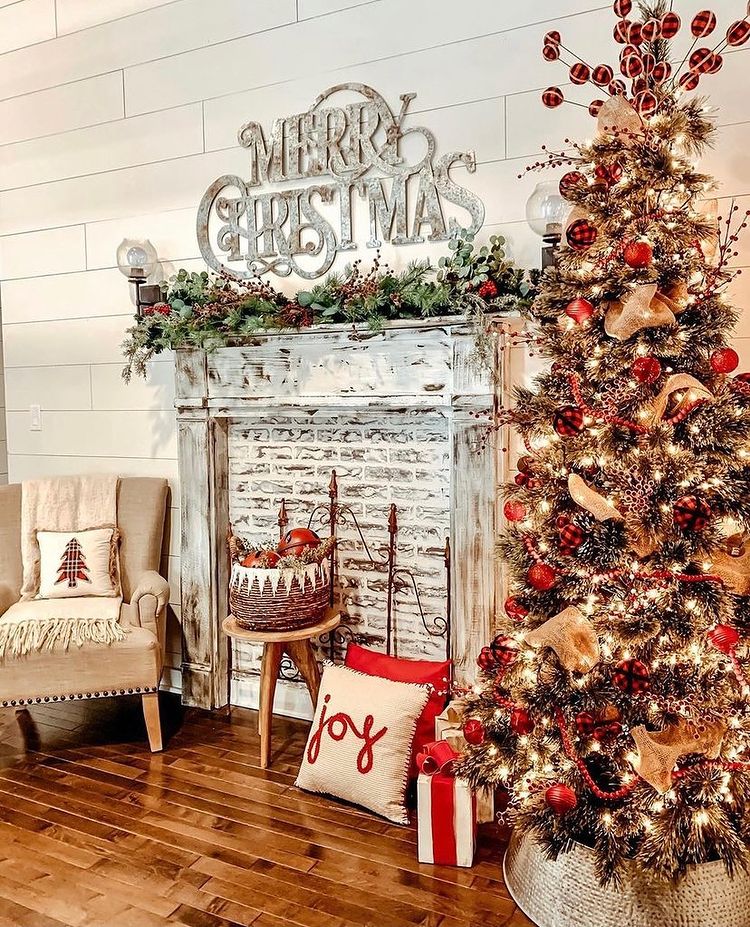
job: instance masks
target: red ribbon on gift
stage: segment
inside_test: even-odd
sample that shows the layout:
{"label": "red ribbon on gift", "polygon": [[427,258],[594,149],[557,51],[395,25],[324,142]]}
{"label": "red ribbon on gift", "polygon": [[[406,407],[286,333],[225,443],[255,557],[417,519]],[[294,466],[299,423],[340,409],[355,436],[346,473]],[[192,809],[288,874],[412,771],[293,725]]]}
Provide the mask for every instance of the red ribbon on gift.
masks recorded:
{"label": "red ribbon on gift", "polygon": [[441,740],[425,744],[422,751],[417,754],[417,765],[420,773],[430,776],[438,774],[453,776],[453,765],[459,755],[447,741]]}

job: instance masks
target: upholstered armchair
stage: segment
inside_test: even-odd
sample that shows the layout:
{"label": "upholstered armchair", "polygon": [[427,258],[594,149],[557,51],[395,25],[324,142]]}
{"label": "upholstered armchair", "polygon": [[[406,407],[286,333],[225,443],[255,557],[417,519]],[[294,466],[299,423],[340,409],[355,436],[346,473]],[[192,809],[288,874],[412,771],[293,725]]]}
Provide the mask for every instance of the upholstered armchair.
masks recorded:
{"label": "upholstered armchair", "polygon": [[[165,637],[166,607],[169,600],[169,584],[159,573],[169,490],[167,480],[152,478],[124,478],[119,481],[117,500],[117,519],[120,532],[120,573],[123,597],[119,622],[128,630],[123,639],[110,644],[87,641],[80,647],[73,643],[66,649],[60,645],[19,656],[6,656],[0,660],[0,706],[7,708],[74,699],[88,699],[137,693],[141,695],[151,751],[163,749],[157,692],[162,673]],[[0,618],[19,599],[22,581],[21,534],[21,485],[0,486]]]}

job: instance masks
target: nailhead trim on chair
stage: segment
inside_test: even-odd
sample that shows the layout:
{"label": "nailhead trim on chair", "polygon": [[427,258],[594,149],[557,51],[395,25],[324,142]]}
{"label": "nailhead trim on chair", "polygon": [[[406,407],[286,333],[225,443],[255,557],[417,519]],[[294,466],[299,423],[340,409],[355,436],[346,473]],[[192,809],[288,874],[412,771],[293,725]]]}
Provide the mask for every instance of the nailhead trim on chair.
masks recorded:
{"label": "nailhead trim on chair", "polygon": [[159,687],[134,687],[134,688],[88,693],[84,694],[82,693],[41,697],[37,697],[25,699],[4,700],[0,703],[1,707],[13,707],[64,701],[79,699],[87,699],[109,697],[130,694],[149,694],[159,692]]}

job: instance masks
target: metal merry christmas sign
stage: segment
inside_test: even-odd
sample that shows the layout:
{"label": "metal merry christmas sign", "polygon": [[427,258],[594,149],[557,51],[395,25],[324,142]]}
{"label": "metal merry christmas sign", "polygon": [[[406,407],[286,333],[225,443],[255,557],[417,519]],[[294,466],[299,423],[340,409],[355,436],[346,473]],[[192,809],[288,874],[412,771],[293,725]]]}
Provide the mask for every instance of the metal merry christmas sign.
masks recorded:
{"label": "metal merry christmas sign", "polygon": [[[463,165],[471,174],[477,169],[474,151],[451,151],[435,159],[436,139],[430,130],[423,127],[402,128],[413,93],[400,95],[401,108],[396,116],[381,95],[366,85],[346,82],[322,92],[306,112],[275,119],[268,138],[257,121],[242,125],[237,138],[249,155],[249,178],[227,174],[214,181],[202,197],[197,218],[197,233],[201,254],[211,269],[239,280],[266,273],[314,279],[328,272],[338,253],[357,250],[356,219],[359,208],[369,229],[365,247],[378,248],[384,242],[403,245],[444,240],[461,226],[477,232],[484,220],[484,207],[478,196],[452,179],[450,172],[453,165]],[[458,207],[460,220],[446,214],[445,203]],[[347,100],[334,106],[330,99],[339,94]],[[407,157],[403,148],[417,149]]]}

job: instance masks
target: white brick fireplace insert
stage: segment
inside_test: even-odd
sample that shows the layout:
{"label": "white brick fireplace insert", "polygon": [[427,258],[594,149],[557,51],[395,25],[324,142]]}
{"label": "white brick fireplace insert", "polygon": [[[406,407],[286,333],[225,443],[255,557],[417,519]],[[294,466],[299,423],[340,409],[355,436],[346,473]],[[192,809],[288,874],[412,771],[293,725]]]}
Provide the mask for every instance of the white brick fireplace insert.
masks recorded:
{"label": "white brick fireplace insert", "polygon": [[[446,613],[448,582],[444,559],[445,539],[450,538],[451,649],[459,681],[473,678],[476,654],[491,635],[499,587],[499,568],[494,552],[498,515],[497,496],[500,461],[494,445],[482,446],[483,420],[474,414],[495,408],[499,381],[474,363],[472,333],[463,321],[397,322],[378,333],[354,332],[347,326],[318,327],[298,333],[265,334],[214,352],[178,350],[176,371],[182,528],[181,547],[181,592],[184,658],[182,669],[184,703],[209,709],[227,702],[227,647],[220,628],[227,611],[227,528],[230,520],[238,534],[256,543],[277,537],[278,503],[285,497],[291,525],[305,524],[314,505],[327,502],[331,470],[336,469],[341,502],[350,506],[374,554],[386,548],[389,506],[395,504],[398,512],[397,565],[414,571],[428,625]],[[338,532],[339,596],[355,633],[383,646],[387,587],[384,571],[370,564],[350,519]],[[395,598],[394,645],[398,655],[440,658],[445,652],[445,640],[427,633],[412,594],[406,589]],[[242,647],[233,654],[232,702],[253,705],[257,697],[258,653]],[[293,682],[276,695],[282,710],[303,715],[308,707]]]}

